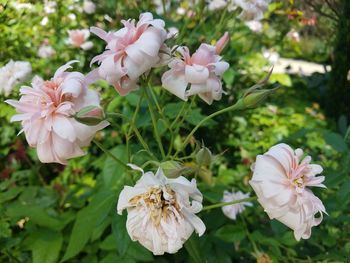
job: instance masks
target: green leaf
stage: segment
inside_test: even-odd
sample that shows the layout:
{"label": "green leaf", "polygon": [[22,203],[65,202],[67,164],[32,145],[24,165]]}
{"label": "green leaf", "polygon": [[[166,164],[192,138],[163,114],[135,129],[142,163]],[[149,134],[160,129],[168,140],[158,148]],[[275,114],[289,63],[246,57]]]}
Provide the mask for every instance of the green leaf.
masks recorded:
{"label": "green leaf", "polygon": [[10,189],[2,193],[0,193],[0,204],[10,200],[16,197],[23,189],[20,187],[13,187],[15,188],[10,188]]}
{"label": "green leaf", "polygon": [[201,263],[206,262],[202,255],[203,255],[202,251],[200,249],[199,241],[198,237],[194,234],[192,234],[192,236],[188,239],[184,245],[191,258],[193,259],[193,262],[197,263]]}
{"label": "green leaf", "polygon": [[231,225],[225,225],[216,231],[215,236],[227,242],[235,242],[243,240],[245,238],[246,234],[244,230],[241,226]]}
{"label": "green leaf", "polygon": [[[110,157],[108,157],[104,163],[104,167],[102,172],[104,185],[109,188],[116,183],[120,182],[124,172],[125,172],[125,168],[120,164]],[[125,163],[127,162],[126,148],[125,145],[118,145],[118,146],[112,149],[111,152],[112,154]]]}
{"label": "green leaf", "polygon": [[328,144],[333,147],[333,148],[339,152],[345,152],[347,149],[348,148],[346,143],[344,139],[340,134],[332,132],[327,132],[329,131],[325,132],[324,137],[327,143]]}
{"label": "green leaf", "polygon": [[62,261],[65,261],[77,255],[84,247],[90,238],[95,227],[99,225],[106,217],[111,210],[112,205],[115,203],[115,197],[114,192],[103,189],[95,195],[92,200],[90,204],[86,207],[78,212],[77,217],[75,223],[73,227],[68,246]]}
{"label": "green leaf", "polygon": [[32,251],[33,259],[33,263],[53,263],[57,262],[62,245],[63,241],[63,238],[61,233],[47,229],[41,228],[30,237],[30,243],[29,247]]}
{"label": "green leaf", "polygon": [[277,82],[284,86],[289,87],[293,86],[292,85],[292,82],[290,76],[286,74],[271,74],[270,79],[269,77],[269,82],[273,83]]}
{"label": "green leaf", "polygon": [[117,248],[120,256],[124,256],[128,248],[131,241],[126,229],[126,219],[127,217],[125,212],[122,216],[117,216],[113,217],[112,222],[112,231],[113,235],[115,235],[117,242],[118,246]]}
{"label": "green leaf", "polygon": [[137,242],[131,242],[131,243],[127,251],[127,255],[128,255],[136,260],[137,262],[142,261],[146,261],[150,262],[154,260],[154,259],[151,252],[142,246]]}
{"label": "green leaf", "polygon": [[66,222],[59,219],[60,218],[55,218],[48,215],[46,211],[42,208],[38,206],[35,206],[25,205],[19,202],[16,202],[12,204],[7,208],[6,213],[9,217],[16,218],[21,218],[28,217],[30,221],[40,226],[49,228],[55,230],[60,230],[64,227]]}

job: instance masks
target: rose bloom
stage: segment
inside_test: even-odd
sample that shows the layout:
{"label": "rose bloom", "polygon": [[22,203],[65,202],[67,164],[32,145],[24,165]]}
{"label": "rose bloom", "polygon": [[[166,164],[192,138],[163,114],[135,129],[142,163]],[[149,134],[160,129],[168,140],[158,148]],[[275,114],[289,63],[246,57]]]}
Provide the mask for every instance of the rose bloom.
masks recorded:
{"label": "rose bloom", "polygon": [[90,41],[85,41],[89,38],[90,34],[89,30],[85,29],[81,29],[79,30],[68,30],[69,37],[67,42],[74,47],[80,48],[84,50],[87,50],[92,48],[93,47],[93,43]]}
{"label": "rose bloom", "polygon": [[121,21],[125,27],[115,32],[106,32],[96,27],[91,27],[91,32],[107,42],[106,51],[92,59],[91,64],[98,62],[100,66],[94,72],[96,79],[101,78],[105,80],[115,87],[119,94],[123,96],[136,89],[138,80],[141,75],[147,72],[160,61],[159,52],[167,36],[167,32],[164,28],[164,21],[160,19],[153,19],[152,13],[144,13],[140,15],[140,20],[135,24],[134,20]]}
{"label": "rose bloom", "polygon": [[0,68],[0,94],[4,94],[6,98],[11,92],[15,86],[16,85],[28,79],[31,74],[32,70],[31,64],[29,62],[23,61],[16,61],[10,60],[6,65]]}
{"label": "rose bloom", "polygon": [[[223,206],[222,209],[223,213],[229,218],[233,220],[236,220],[237,215],[241,213],[245,210],[245,206],[252,206],[254,205],[250,202],[244,202],[236,204]],[[224,191],[224,195],[222,201],[223,202],[230,202],[242,199],[248,198],[250,197],[249,193],[244,194],[241,191],[235,192]]]}
{"label": "rose bloom", "polygon": [[191,56],[187,47],[178,48],[178,50],[182,57],[173,59],[168,65],[171,69],[162,75],[162,84],[165,89],[187,102],[189,96],[197,94],[207,103],[211,105],[214,100],[220,100],[223,92],[220,78],[230,65],[226,61],[221,61],[221,57],[218,55],[229,40],[228,33],[225,33],[223,37],[217,42],[216,47],[208,44],[202,44],[195,53]]}
{"label": "rose bloom", "polygon": [[120,215],[125,208],[128,212],[126,227],[130,236],[133,241],[138,241],[155,255],[161,255],[165,253],[176,253],[183,245],[195,230],[201,236],[205,231],[205,226],[201,219],[195,214],[201,211],[202,207],[202,195],[198,189],[194,179],[190,182],[185,177],[181,176],[174,179],[167,179],[160,167],[155,175],[151,172],[144,173],[143,170],[133,165],[129,164],[129,166],[142,172],[142,177],[139,179],[134,187],[125,186],[120,194],[117,207],[118,212]]}
{"label": "rose bloom", "polygon": [[242,9],[242,11],[239,17],[244,20],[248,21],[255,20],[259,20],[263,19],[264,15],[265,10],[266,11],[271,0],[233,0],[234,4]]}
{"label": "rose bloom", "polygon": [[[304,152],[300,149],[293,150],[290,146],[284,144],[278,144],[269,149],[265,154],[257,156],[252,179],[250,183],[257,195],[259,202],[271,219],[276,219],[284,224],[294,230],[294,235],[297,240],[304,239],[308,239],[311,235],[311,228],[320,224],[323,218],[323,213],[326,213],[325,208],[320,199],[316,197],[308,187],[325,187],[322,183],[324,180],[324,176],[316,176],[323,171],[322,166],[315,164],[311,164],[311,156],[302,157]],[[319,217],[315,216],[319,213]]]}
{"label": "rose bloom", "polygon": [[16,108],[18,114],[13,116],[11,121],[21,121],[22,127],[29,145],[36,148],[39,160],[44,163],[56,162],[57,163],[66,164],[68,159],[84,155],[86,153],[80,148],[89,145],[93,137],[97,131],[107,126],[108,122],[104,121],[95,126],[88,126],[80,123],[71,117],[83,107],[91,105],[99,106],[99,97],[97,93],[87,88],[88,82],[84,75],[78,72],[64,72],[69,68],[71,64],[78,61],[71,61],[59,68],[52,79],[48,81],[44,81],[39,78],[32,79],[32,87],[23,86],[20,90],[21,96],[20,101],[12,100],[5,101]]}

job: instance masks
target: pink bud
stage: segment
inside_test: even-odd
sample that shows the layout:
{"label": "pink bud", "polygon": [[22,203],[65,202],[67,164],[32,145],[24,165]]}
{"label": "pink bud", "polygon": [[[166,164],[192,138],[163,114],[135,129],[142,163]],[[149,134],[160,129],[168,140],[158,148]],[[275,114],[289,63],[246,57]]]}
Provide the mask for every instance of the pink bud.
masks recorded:
{"label": "pink bud", "polygon": [[103,121],[105,117],[104,114],[103,109],[97,106],[87,106],[82,109],[74,116],[76,120],[84,124],[93,126],[98,124],[102,121]]}
{"label": "pink bud", "polygon": [[225,32],[223,36],[218,40],[215,47],[216,49],[216,53],[218,54],[223,50],[225,46],[229,41],[230,38],[228,32]]}

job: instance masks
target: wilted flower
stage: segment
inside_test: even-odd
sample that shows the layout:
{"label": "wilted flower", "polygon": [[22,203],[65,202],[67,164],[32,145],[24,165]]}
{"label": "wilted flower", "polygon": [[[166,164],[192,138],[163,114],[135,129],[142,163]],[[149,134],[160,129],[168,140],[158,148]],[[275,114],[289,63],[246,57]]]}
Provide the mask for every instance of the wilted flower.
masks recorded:
{"label": "wilted flower", "polygon": [[89,0],[84,0],[83,5],[83,11],[88,14],[92,14],[95,13],[96,9],[96,5],[94,4],[95,3]]}
{"label": "wilted flower", "polygon": [[68,43],[73,46],[85,50],[91,49],[93,47],[93,43],[90,41],[85,41],[89,38],[90,34],[89,30],[85,29],[82,29],[78,30],[68,30],[69,37],[68,39]]}
{"label": "wilted flower", "polygon": [[[245,210],[245,206],[252,206],[254,205],[250,202],[241,202],[241,203],[230,205],[223,206],[222,209],[223,213],[229,218],[233,220],[236,220],[237,215]],[[224,191],[224,193],[222,201],[225,202],[230,202],[243,199],[248,198],[250,197],[249,193],[244,194],[241,191],[235,192]]]}
{"label": "wilted flower", "polygon": [[261,22],[260,21],[252,20],[253,21],[249,21],[245,22],[246,26],[252,31],[256,33],[261,33],[263,30],[263,26]]}
{"label": "wilted flower", "polygon": [[[181,53],[181,58],[174,58],[168,65],[171,69],[162,75],[162,84],[165,89],[187,102],[189,96],[197,94],[208,104],[212,104],[213,100],[220,100],[223,92],[220,78],[224,72],[228,69],[229,65],[226,61],[221,61],[221,57],[218,55],[229,40],[228,33],[225,33],[223,37],[217,42],[216,47],[208,44],[202,44],[196,52],[191,56],[188,47],[182,47],[177,50]],[[188,89],[189,84],[190,88]]]}
{"label": "wilted flower", "polygon": [[6,65],[0,68],[0,94],[5,94],[3,95],[8,96],[10,94],[14,87],[16,85],[23,81],[27,80],[28,78],[31,74],[32,70],[31,65],[29,62],[21,61],[16,61],[10,60]]}
{"label": "wilted flower", "polygon": [[10,100],[5,101],[10,105],[14,106],[19,114],[13,116],[11,121],[21,121],[24,132],[29,145],[36,148],[38,156],[41,162],[45,163],[54,162],[63,164],[67,164],[67,159],[84,155],[86,153],[80,148],[89,145],[95,133],[99,130],[107,126],[108,122],[105,121],[95,126],[88,126],[80,123],[71,117],[82,108],[89,105],[99,105],[99,97],[97,93],[87,88],[87,82],[84,75],[78,72],[64,72],[69,68],[71,64],[78,61],[71,61],[59,68],[52,79],[48,81],[44,81],[39,78],[33,79],[32,87],[22,86],[20,90],[21,96],[20,101]]}
{"label": "wilted flower", "polygon": [[[269,151],[263,155],[258,155],[255,163],[253,176],[250,182],[258,197],[259,202],[271,219],[276,219],[294,230],[294,235],[297,240],[301,238],[306,239],[311,236],[311,228],[320,224],[323,218],[323,213],[327,213],[320,199],[316,197],[308,187],[325,187],[322,183],[324,180],[324,176],[316,176],[323,171],[322,166],[315,164],[311,164],[311,157],[307,156],[302,159],[303,153],[301,149],[294,150],[289,146],[285,144],[278,144],[269,149]],[[317,213],[321,216],[316,217]]]}
{"label": "wilted flower", "polygon": [[46,43],[43,43],[39,48],[37,54],[39,57],[44,58],[49,58],[55,55],[56,53],[55,49],[50,45]]}
{"label": "wilted flower", "polygon": [[262,19],[267,8],[271,0],[234,0],[234,4],[242,9],[242,11],[239,17],[244,20],[248,21],[255,20],[260,20]]}
{"label": "wilted flower", "polygon": [[156,255],[161,255],[165,253],[175,253],[182,247],[184,242],[190,237],[194,230],[201,236],[205,231],[205,226],[201,219],[195,214],[201,211],[202,207],[202,194],[197,188],[196,182],[193,178],[191,182],[182,176],[172,179],[165,177],[160,167],[155,175],[151,172],[144,173],[143,170],[133,165],[128,165],[131,167],[142,172],[142,177],[139,179],[134,187],[125,186],[120,194],[117,207],[118,213],[122,214],[123,209],[127,209],[128,213],[127,221],[126,225],[128,233],[133,241],[138,241],[144,246]]}
{"label": "wilted flower", "polygon": [[107,42],[106,51],[92,59],[91,64],[97,62],[101,65],[95,70],[100,78],[104,79],[112,85],[122,96],[137,88],[137,83],[140,76],[148,71],[160,61],[159,52],[167,36],[166,30],[164,28],[164,21],[160,19],[153,19],[152,13],[144,13],[140,15],[140,21],[135,25],[135,20],[122,21],[125,27],[115,32],[106,32],[96,27],[91,27],[91,32]]}

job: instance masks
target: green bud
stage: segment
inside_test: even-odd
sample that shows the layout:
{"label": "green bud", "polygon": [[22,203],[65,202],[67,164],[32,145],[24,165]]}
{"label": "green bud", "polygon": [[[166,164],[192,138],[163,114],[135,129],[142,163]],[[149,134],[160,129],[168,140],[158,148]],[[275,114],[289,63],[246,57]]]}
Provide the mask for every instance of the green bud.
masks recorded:
{"label": "green bud", "polygon": [[169,178],[175,178],[179,176],[180,176],[184,169],[178,162],[172,161],[167,161],[160,163],[160,167],[161,167],[165,175]]}
{"label": "green bud", "polygon": [[97,125],[105,119],[105,115],[104,114],[103,109],[97,106],[91,105],[92,106],[87,106],[81,109],[74,117],[77,121],[86,125],[93,126]]}
{"label": "green bud", "polygon": [[265,101],[267,97],[274,93],[278,88],[273,88],[275,89],[266,89],[256,90],[251,93],[248,94],[244,97],[240,99],[243,103],[245,108],[254,108],[260,104],[264,101]]}
{"label": "green bud", "polygon": [[197,153],[196,156],[196,160],[197,164],[201,165],[208,166],[211,164],[212,160],[212,154],[210,150],[206,147],[202,147]]}

